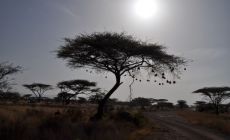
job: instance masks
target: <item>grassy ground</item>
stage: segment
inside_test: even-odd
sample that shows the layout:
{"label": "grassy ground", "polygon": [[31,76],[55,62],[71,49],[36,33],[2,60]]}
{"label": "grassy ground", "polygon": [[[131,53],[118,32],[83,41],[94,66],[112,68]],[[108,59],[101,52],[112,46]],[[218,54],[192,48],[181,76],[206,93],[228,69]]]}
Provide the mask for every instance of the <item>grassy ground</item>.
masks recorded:
{"label": "grassy ground", "polygon": [[178,111],[177,114],[183,117],[191,123],[194,124],[203,126],[217,130],[222,132],[226,134],[230,134],[230,114],[221,114],[218,116],[214,114],[201,112],[187,111]]}
{"label": "grassy ground", "polygon": [[143,139],[147,136],[152,134],[154,128],[148,122],[140,112],[133,111],[133,112],[120,111],[109,113],[102,121],[96,122],[92,122],[88,120],[95,113],[95,108],[84,106],[79,107],[41,106],[27,106],[5,105],[0,105],[0,138],[6,140],[72,140],[134,140]]}

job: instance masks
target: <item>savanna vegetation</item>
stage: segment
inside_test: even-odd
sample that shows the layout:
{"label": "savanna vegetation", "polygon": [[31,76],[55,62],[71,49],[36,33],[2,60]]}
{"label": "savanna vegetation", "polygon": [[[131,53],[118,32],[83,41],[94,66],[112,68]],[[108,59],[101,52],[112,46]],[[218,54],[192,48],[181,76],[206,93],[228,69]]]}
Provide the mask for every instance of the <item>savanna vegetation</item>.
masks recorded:
{"label": "savanna vegetation", "polygon": [[[59,82],[55,85],[46,84],[37,82],[21,85],[32,94],[24,94],[16,92],[12,89],[12,81],[11,76],[23,71],[22,66],[17,66],[7,63],[0,63],[0,138],[6,140],[67,140],[99,140],[103,139],[108,140],[133,140],[146,139],[150,136],[154,136],[155,126],[144,116],[143,112],[149,112],[171,110],[179,110],[178,114],[194,124],[201,125],[217,129],[225,133],[229,133],[230,127],[229,104],[223,104],[230,96],[230,87],[214,87],[198,89],[193,93],[200,93],[208,99],[207,102],[201,101],[197,101],[193,107],[189,106],[185,100],[179,99],[175,105],[166,99],[157,99],[153,97],[149,98],[143,97],[132,98],[132,86],[130,85],[130,101],[120,101],[115,98],[111,98],[112,94],[123,84],[122,78],[131,78],[133,83],[136,81],[141,82],[143,73],[147,74],[149,78],[147,82],[153,82],[160,86],[167,84],[176,84],[175,79],[170,79],[170,76],[179,78],[182,69],[186,70],[187,61],[183,58],[166,53],[164,46],[140,41],[131,36],[122,33],[118,33],[102,32],[104,33],[82,34],[73,39],[65,38],[65,44],[56,50],[56,56],[66,61],[69,68],[76,69],[85,69],[87,73],[94,71],[104,74],[104,72],[110,73],[114,76],[115,82],[111,89],[107,91],[98,87],[96,82],[83,79],[72,79]],[[58,92],[54,98],[50,98],[47,91],[51,91],[58,88]],[[153,76],[155,80],[149,80]],[[162,79],[159,82],[155,79]],[[121,95],[126,93],[117,93]]]}
{"label": "savanna vegetation", "polygon": [[89,121],[90,118],[96,110],[95,106],[86,105],[70,107],[56,106],[44,106],[10,105],[0,105],[0,135],[1,139],[8,140],[32,140],[30,139],[39,140],[79,140],[93,140],[97,139],[116,140],[124,140],[131,139],[129,140],[141,139],[147,136],[152,134],[154,132],[154,128],[142,114],[141,112],[137,111],[131,111],[127,112],[123,110],[118,110],[109,114],[101,121],[95,122]]}

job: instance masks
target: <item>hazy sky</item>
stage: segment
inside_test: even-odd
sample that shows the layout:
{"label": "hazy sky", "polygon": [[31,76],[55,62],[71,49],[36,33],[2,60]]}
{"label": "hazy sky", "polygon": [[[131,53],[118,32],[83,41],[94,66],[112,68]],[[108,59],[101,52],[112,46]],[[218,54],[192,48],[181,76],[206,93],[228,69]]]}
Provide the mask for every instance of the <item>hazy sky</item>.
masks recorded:
{"label": "hazy sky", "polygon": [[[205,86],[230,86],[230,54],[230,0],[153,0],[157,9],[151,18],[145,19],[137,15],[134,6],[137,0],[0,0],[0,61],[8,61],[24,67],[24,72],[15,76],[18,85],[14,88],[24,94],[31,93],[20,86],[27,83],[40,82],[55,85],[58,81],[74,79],[86,79],[97,82],[99,87],[109,90],[115,82],[112,76],[105,80],[105,75],[91,74],[78,70],[72,70],[65,66],[65,62],[56,58],[54,51],[63,43],[63,37],[73,37],[81,33],[88,33],[105,31],[124,32],[144,41],[165,45],[168,49],[168,52],[194,60],[188,65],[188,70],[184,72],[177,84],[172,86],[160,86],[145,82],[136,82],[133,89],[135,97],[141,96],[155,98],[166,98],[173,102],[179,99],[186,99],[190,105],[201,97],[193,94],[192,91]],[[129,93],[128,85],[131,81],[126,79],[124,84],[112,96],[123,100],[127,100]],[[52,91],[48,93],[52,97],[57,94],[57,91]]]}

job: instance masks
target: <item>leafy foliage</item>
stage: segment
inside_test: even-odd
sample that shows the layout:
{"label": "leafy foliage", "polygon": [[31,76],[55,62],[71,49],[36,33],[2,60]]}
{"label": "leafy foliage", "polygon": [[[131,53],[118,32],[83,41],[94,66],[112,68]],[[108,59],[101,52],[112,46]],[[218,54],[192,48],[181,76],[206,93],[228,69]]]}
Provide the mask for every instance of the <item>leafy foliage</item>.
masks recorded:
{"label": "leafy foliage", "polygon": [[148,69],[153,69],[156,71],[163,71],[167,69],[173,72],[177,69],[180,64],[185,64],[185,60],[183,58],[177,57],[173,55],[169,55],[164,51],[164,47],[160,45],[142,42],[134,39],[134,38],[123,33],[120,34],[116,33],[110,33],[104,32],[106,33],[96,33],[89,35],[78,35],[75,39],[71,39],[65,38],[65,45],[60,47],[57,53],[58,58],[62,58],[68,61],[68,65],[75,68],[88,66],[97,70],[103,70],[122,75],[127,72],[131,72],[135,68],[140,67],[144,67]]}

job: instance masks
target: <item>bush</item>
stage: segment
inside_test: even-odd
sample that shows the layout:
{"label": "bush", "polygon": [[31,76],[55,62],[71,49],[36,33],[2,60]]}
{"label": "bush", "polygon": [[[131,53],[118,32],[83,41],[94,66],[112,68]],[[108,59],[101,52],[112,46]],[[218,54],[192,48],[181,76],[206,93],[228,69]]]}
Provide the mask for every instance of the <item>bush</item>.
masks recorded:
{"label": "bush", "polygon": [[134,116],[134,122],[136,126],[143,127],[146,123],[147,125],[148,120],[146,119],[142,113],[136,113]]}
{"label": "bush", "polygon": [[73,108],[65,110],[64,114],[65,118],[67,118],[72,122],[87,121],[89,120],[90,115],[83,111],[84,110],[76,109],[71,109]]}
{"label": "bush", "polygon": [[4,101],[8,101],[17,102],[20,98],[20,94],[17,92],[1,92],[0,95],[0,100]]}
{"label": "bush", "polygon": [[135,126],[140,127],[144,126],[147,122],[147,120],[143,115],[143,114],[139,112],[137,113],[131,113],[123,111],[122,112],[118,112],[115,116],[115,119],[118,120],[123,121],[130,122],[135,125]]}

